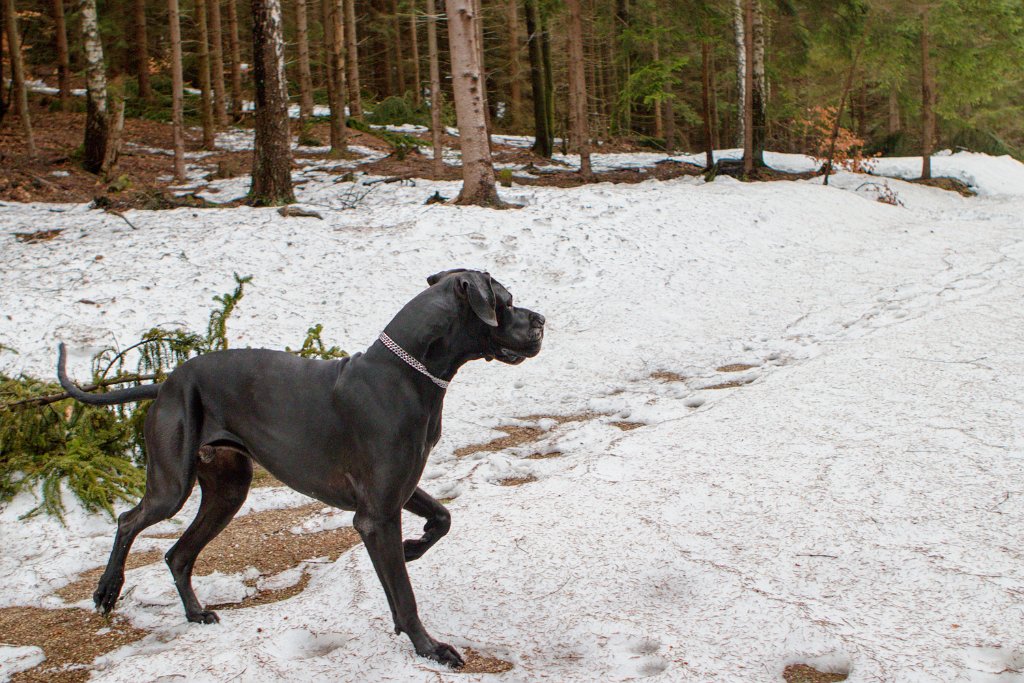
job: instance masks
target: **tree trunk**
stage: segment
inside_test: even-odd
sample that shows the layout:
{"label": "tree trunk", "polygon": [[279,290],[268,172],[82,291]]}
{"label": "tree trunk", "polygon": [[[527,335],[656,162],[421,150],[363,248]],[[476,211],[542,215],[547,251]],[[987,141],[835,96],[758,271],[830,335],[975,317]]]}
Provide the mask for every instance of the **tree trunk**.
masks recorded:
{"label": "tree trunk", "polygon": [[79,9],[81,17],[83,37],[83,45],[86,61],[87,103],[83,166],[89,173],[99,173],[106,157],[107,139],[109,128],[106,78],[103,51],[100,37],[96,7],[96,0],[81,0]]}
{"label": "tree trunk", "polygon": [[[172,87],[172,128],[174,155],[174,173],[175,181],[179,183],[185,181],[183,102],[183,83],[182,48],[178,0],[168,0],[168,18],[170,34],[171,52]],[[234,0],[228,0],[233,4]]]}
{"label": "tree trunk", "polygon": [[674,110],[674,97],[669,97],[662,103],[665,135],[665,147],[668,152],[673,152],[678,147],[676,138],[677,132]]}
{"label": "tree trunk", "polygon": [[521,89],[521,68],[519,34],[518,5],[518,0],[506,0],[506,21],[508,29],[508,89],[509,101],[506,121],[509,128],[514,131],[518,131],[521,125],[522,94]]}
{"label": "tree trunk", "polygon": [[345,8],[345,31],[347,47],[349,102],[350,113],[353,118],[362,119],[363,115],[359,69],[357,29],[354,0],[344,0]]}
{"label": "tree trunk", "polygon": [[753,77],[752,101],[753,149],[753,161],[755,166],[760,167],[765,166],[764,157],[767,135],[767,107],[768,87],[765,66],[765,36],[763,14],[760,0],[752,0],[751,5],[752,18],[751,31],[753,47],[752,57]]}
{"label": "tree trunk", "polygon": [[483,105],[488,143],[490,146],[492,129],[489,87],[489,80],[487,74],[484,45],[484,15],[481,0],[472,0],[471,10],[476,19],[475,23],[477,36],[476,45],[479,53],[478,58],[482,88],[481,93],[483,100]]}
{"label": "tree trunk", "polygon": [[542,27],[538,0],[525,0],[527,30],[529,35],[528,42],[533,100],[535,140],[533,151],[542,157],[549,158],[553,155],[553,132],[548,113],[549,109],[548,100],[551,96],[548,82],[545,76],[541,33]]}
{"label": "tree trunk", "polygon": [[61,110],[66,112],[70,110],[71,103],[70,72],[69,54],[63,0],[52,0],[52,10],[55,28],[55,35],[57,56],[58,84]]}
{"label": "tree trunk", "polygon": [[901,129],[900,110],[899,105],[898,94],[895,87],[891,87],[889,92],[888,105],[888,134],[892,136],[896,135]]}
{"label": "tree trunk", "polygon": [[226,101],[227,95],[224,74],[223,34],[221,16],[220,0],[210,0],[209,12],[211,41],[211,63],[212,83],[214,95],[214,114],[217,125],[222,127],[228,124]]}
{"label": "tree trunk", "polygon": [[852,86],[853,79],[864,43],[863,37],[859,43],[845,81],[839,105],[831,133],[829,150],[825,166],[823,185],[829,185],[829,177],[832,173],[835,148],[839,134],[840,124],[846,101]]}
{"label": "tree trunk", "polygon": [[754,80],[753,57],[753,5],[756,0],[745,0],[744,17],[745,68],[744,79],[744,121],[743,125],[744,133],[744,173],[748,175],[752,174],[755,164],[753,145],[753,84]]}
{"label": "tree trunk", "polygon": [[430,78],[431,82],[431,119],[433,154],[433,171],[435,179],[441,179],[443,175],[442,122],[441,117],[443,104],[441,87],[438,44],[436,24],[437,18],[434,0],[427,0],[427,26]]}
{"label": "tree trunk", "polygon": [[711,45],[708,40],[703,40],[701,44],[702,66],[702,114],[704,131],[705,163],[705,168],[710,170],[714,164],[714,157],[713,153],[714,147],[713,129],[710,90],[711,78],[710,57]]}
{"label": "tree trunk", "polygon": [[392,47],[394,51],[394,59],[396,68],[398,93],[397,94],[404,97],[407,91],[407,83],[404,62],[404,58],[402,34],[399,13],[398,0],[391,0],[391,16],[390,20],[393,34]]}
{"label": "tree trunk", "polygon": [[11,64],[13,95],[17,102],[17,106],[24,133],[27,150],[30,157],[36,157],[36,149],[28,103],[28,93],[21,51],[21,43],[18,32],[16,11],[13,0],[4,0],[4,9],[9,58]]}
{"label": "tree trunk", "polygon": [[737,90],[738,94],[737,139],[737,146],[744,148],[746,144],[746,127],[747,95],[746,91],[747,67],[747,57],[745,19],[746,10],[745,6],[746,0],[733,0],[733,17],[736,57]]}
{"label": "tree trunk", "polygon": [[[139,96],[146,101],[152,101],[152,93],[149,76],[149,63],[146,8],[146,0],[134,0],[134,21],[135,37],[134,54]],[[60,41],[60,33],[64,32],[61,25],[58,32],[58,45]],[[55,0],[55,4],[61,1]],[[64,51],[67,47],[65,42]]]}
{"label": "tree trunk", "polygon": [[569,14],[568,47],[568,68],[570,104],[570,115],[573,132],[572,136],[574,144],[580,156],[580,174],[587,179],[592,176],[590,153],[590,143],[586,83],[584,66],[582,13],[579,0],[565,0]]}
{"label": "tree trunk", "polygon": [[721,149],[721,125],[718,113],[716,75],[716,70],[713,50],[709,56],[709,88],[711,100],[711,109],[710,107],[712,125],[713,149]]}
{"label": "tree trunk", "polygon": [[236,122],[242,119],[243,95],[241,69],[241,57],[237,13],[236,0],[227,0],[228,15],[231,82],[231,119]]}
{"label": "tree trunk", "polygon": [[300,119],[302,126],[307,126],[313,114],[313,107],[312,78],[310,64],[306,0],[296,0],[296,17],[299,64],[300,106]]}
{"label": "tree trunk", "polygon": [[121,95],[111,96],[113,111],[113,115],[108,118],[109,127],[107,137],[107,146],[101,169],[102,176],[110,178],[115,170],[119,157],[120,146],[124,124],[125,104],[122,88],[115,84],[114,91],[122,91]]}
{"label": "tree trunk", "polygon": [[347,85],[345,59],[345,35],[343,18],[344,12],[343,0],[324,0],[331,3],[332,7],[331,17],[333,37],[332,46],[334,50],[332,64],[336,85],[335,94],[336,100],[331,104],[332,114],[332,126],[338,126],[338,146],[331,151],[335,153],[345,153],[347,149],[346,111]]}
{"label": "tree trunk", "polygon": [[215,128],[213,116],[211,85],[209,45],[207,25],[207,13],[206,0],[195,0],[196,18],[199,65],[199,75],[201,95],[201,117],[203,136],[202,148],[206,150],[214,150],[215,140]]}
{"label": "tree trunk", "polygon": [[935,86],[931,66],[929,38],[929,11],[926,7],[922,12],[921,43],[922,99],[922,166],[921,179],[931,179],[931,162],[935,133]]}
{"label": "tree trunk", "polygon": [[[660,101],[656,101],[653,109],[654,119],[654,137],[660,140],[664,140],[664,126],[663,113]],[[658,35],[658,25],[656,14],[652,19],[654,29],[652,40],[652,51],[651,58],[654,63],[660,63],[660,43]]]}
{"label": "tree trunk", "polygon": [[409,23],[410,39],[410,43],[412,50],[413,76],[413,86],[414,106],[419,107],[422,101],[422,86],[419,50],[418,46],[417,11],[415,0],[411,1],[411,11]]}
{"label": "tree trunk", "polygon": [[280,0],[252,0],[255,101],[255,143],[252,179],[248,200],[250,204],[260,206],[287,204],[295,201],[291,180],[291,158],[287,87],[285,75],[284,41]]}
{"label": "tree trunk", "polygon": [[476,23],[479,19],[472,10],[473,0],[446,0],[453,86],[462,155],[463,187],[455,203],[499,207],[503,205],[496,192],[495,179],[486,126],[486,119],[484,107],[482,70],[479,60],[480,53]]}
{"label": "tree trunk", "polygon": [[330,141],[332,153],[337,154],[345,149],[344,132],[344,114],[343,103],[345,98],[340,89],[344,86],[337,71],[337,38],[335,28],[335,22],[336,4],[335,0],[322,0],[322,6],[326,70],[328,77],[327,85],[328,89],[328,104],[330,108]]}

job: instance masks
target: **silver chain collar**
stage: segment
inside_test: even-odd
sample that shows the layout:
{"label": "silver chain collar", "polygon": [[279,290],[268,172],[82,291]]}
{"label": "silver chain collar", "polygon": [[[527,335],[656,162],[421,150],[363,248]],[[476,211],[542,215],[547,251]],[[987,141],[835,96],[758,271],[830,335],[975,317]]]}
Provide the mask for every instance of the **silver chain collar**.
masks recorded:
{"label": "silver chain collar", "polygon": [[424,365],[406,351],[389,337],[386,333],[382,332],[379,336],[379,340],[391,351],[412,368],[429,378],[434,384],[443,389],[447,389],[450,383],[441,379],[430,373]]}

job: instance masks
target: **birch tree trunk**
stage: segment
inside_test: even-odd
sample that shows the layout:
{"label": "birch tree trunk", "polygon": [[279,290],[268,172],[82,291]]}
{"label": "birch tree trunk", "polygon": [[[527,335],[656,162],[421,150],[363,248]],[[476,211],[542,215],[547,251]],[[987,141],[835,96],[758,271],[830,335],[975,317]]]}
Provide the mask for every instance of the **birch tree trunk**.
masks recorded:
{"label": "birch tree trunk", "polygon": [[473,0],[446,0],[453,86],[462,155],[463,187],[455,203],[497,207],[503,206],[497,194],[487,131],[484,105],[482,72],[476,23],[479,19],[473,11]]}
{"label": "birch tree trunk", "polygon": [[569,15],[568,56],[570,108],[570,118],[573,131],[572,138],[580,157],[580,175],[589,179],[592,175],[590,153],[590,143],[586,85],[583,48],[583,32],[580,0],[565,0]]}
{"label": "birch tree trunk", "polygon": [[744,0],[744,45],[745,49],[744,90],[743,124],[744,136],[743,145],[744,173],[748,175],[752,174],[754,166],[753,141],[753,37],[753,5],[756,0]]}
{"label": "birch tree trunk", "polygon": [[181,40],[179,7],[178,0],[168,0],[168,15],[171,49],[172,93],[172,127],[174,158],[174,173],[175,181],[179,183],[185,181],[184,144],[182,48]]}
{"label": "birch tree trunk", "polygon": [[106,78],[103,51],[99,32],[96,5],[96,0],[81,0],[79,7],[83,37],[83,46],[86,62],[87,106],[84,147],[83,168],[92,173],[99,173],[106,157],[107,139],[109,128]]}
{"label": "birch tree trunk", "polygon": [[285,75],[284,40],[280,0],[252,0],[255,103],[255,143],[252,179],[248,200],[251,205],[262,206],[286,204],[295,202],[291,181],[291,153],[287,87]]}
{"label": "birch tree trunk", "polygon": [[13,95],[16,99],[19,116],[23,129],[28,153],[30,157],[36,157],[36,149],[28,103],[28,94],[24,71],[24,66],[21,54],[21,42],[18,35],[16,9],[14,5],[14,0],[3,0],[9,56],[12,75]]}
{"label": "birch tree trunk", "polygon": [[760,0],[751,0],[752,22],[751,26],[753,49],[752,57],[753,75],[753,84],[751,105],[752,109],[753,141],[753,161],[755,166],[761,167],[765,166],[764,156],[767,134],[767,107],[768,87],[765,66],[765,33],[762,6]]}
{"label": "birch tree trunk", "polygon": [[139,96],[146,101],[152,100],[152,93],[149,76],[149,65],[148,42],[146,15],[146,5],[145,0],[134,0],[134,17],[135,39],[134,51],[136,71],[139,92]]}
{"label": "birch tree trunk", "polygon": [[409,24],[410,40],[413,68],[413,83],[414,105],[419,108],[422,100],[422,87],[420,61],[418,42],[417,17],[417,10],[415,0],[411,0]]}
{"label": "birch tree trunk", "polygon": [[206,0],[195,0],[198,49],[199,65],[199,75],[201,95],[201,116],[203,135],[202,147],[206,150],[214,150],[215,132],[211,87],[209,44],[207,25],[207,11]]}
{"label": "birch tree trunk", "polygon": [[923,8],[921,18],[922,23],[920,36],[921,54],[922,84],[922,166],[921,179],[931,179],[931,157],[933,150],[935,131],[935,91],[934,76],[931,68],[929,24],[929,8]]}
{"label": "birch tree trunk", "polygon": [[714,166],[714,143],[710,93],[711,87],[710,74],[711,76],[710,59],[711,43],[706,39],[701,42],[702,68],[702,113],[704,134],[705,160],[705,168],[709,170]]}
{"label": "birch tree trunk", "polygon": [[737,118],[737,146],[743,148],[746,143],[746,107],[747,97],[746,90],[747,58],[745,20],[745,0],[733,0],[733,19],[736,54],[736,66],[738,101]]}
{"label": "birch tree trunk", "polygon": [[209,8],[210,30],[212,84],[214,96],[214,113],[217,126],[224,127],[228,124],[226,102],[227,96],[224,75],[223,32],[222,28],[220,0],[209,0],[210,4]]}
{"label": "birch tree trunk", "polygon": [[306,0],[296,0],[297,48],[298,46],[300,97],[300,121],[303,126],[307,126],[313,114],[313,104],[312,81],[309,50],[308,26]]}
{"label": "birch tree trunk", "polygon": [[242,116],[243,97],[241,67],[241,59],[236,0],[227,0],[230,59],[231,85],[231,119],[236,122],[240,121]]}
{"label": "birch tree trunk", "polygon": [[349,93],[349,106],[351,116],[357,119],[362,119],[363,115],[359,69],[357,29],[354,0],[344,0],[345,8],[345,32],[347,48],[348,81]]}
{"label": "birch tree trunk", "polygon": [[435,179],[441,179],[443,174],[442,122],[441,117],[443,105],[440,76],[438,43],[436,26],[437,18],[434,0],[426,0],[427,6],[427,27],[429,62],[431,86],[431,119],[433,154],[433,171]]}

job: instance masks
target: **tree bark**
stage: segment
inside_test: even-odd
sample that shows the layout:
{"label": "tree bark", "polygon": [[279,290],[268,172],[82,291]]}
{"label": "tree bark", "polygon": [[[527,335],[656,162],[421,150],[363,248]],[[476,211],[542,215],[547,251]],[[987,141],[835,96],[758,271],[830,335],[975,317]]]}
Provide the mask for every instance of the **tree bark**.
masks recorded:
{"label": "tree bark", "polygon": [[518,131],[521,124],[522,94],[521,85],[521,68],[519,34],[518,0],[506,0],[506,21],[508,29],[508,41],[507,45],[508,55],[508,92],[509,98],[507,124],[511,130]]}
{"label": "tree bark", "polygon": [[255,101],[255,143],[252,179],[248,200],[250,204],[261,206],[286,204],[295,202],[291,181],[291,158],[287,87],[285,75],[284,41],[280,0],[252,0]]}
{"label": "tree bark", "polygon": [[431,119],[433,156],[433,171],[435,179],[441,179],[443,175],[442,120],[443,97],[441,87],[438,44],[436,24],[437,18],[434,0],[426,0],[427,6],[427,27],[429,62],[431,86]]}
{"label": "tree bark", "polygon": [[412,55],[413,71],[413,86],[414,106],[419,107],[422,100],[422,86],[419,50],[418,46],[417,11],[415,0],[411,0],[411,11],[409,21],[410,43]]}
{"label": "tree bark", "polygon": [[714,164],[714,143],[710,93],[711,89],[711,75],[710,60],[711,44],[706,38],[701,44],[702,66],[702,113],[704,133],[705,161],[705,168],[710,170]]}
{"label": "tree bark", "polygon": [[313,114],[313,104],[312,80],[309,51],[308,26],[306,0],[296,0],[297,42],[299,61],[300,107],[300,121],[303,126],[307,125]]}
{"label": "tree bark", "polygon": [[922,21],[920,41],[921,47],[922,93],[922,166],[921,179],[931,179],[931,157],[933,150],[935,131],[935,86],[931,69],[929,23],[929,9],[925,8],[922,12]]}
{"label": "tree bark", "polygon": [[12,75],[13,95],[17,102],[18,111],[25,137],[27,150],[30,157],[36,157],[36,149],[28,102],[28,93],[21,53],[21,45],[17,25],[17,15],[13,0],[3,0],[9,56]]}
{"label": "tree bark", "polygon": [[[107,145],[101,171],[103,177],[110,177],[115,170],[119,157],[120,146],[124,125],[125,103],[123,95],[112,97],[113,116],[108,117],[108,124]],[[118,86],[114,87],[115,92],[122,89]]]}
{"label": "tree bark", "polygon": [[324,12],[324,52],[327,63],[327,97],[331,110],[331,152],[338,155],[345,150],[345,111],[344,106],[345,96],[341,94],[342,82],[338,74],[338,54],[336,50],[338,39],[335,33],[335,25],[334,18],[336,5],[335,0],[322,0],[322,8]]}
{"label": "tree bark", "polygon": [[231,87],[231,119],[237,123],[242,118],[243,94],[241,70],[241,57],[237,13],[236,0],[227,0],[228,30],[230,57]]}
{"label": "tree bark", "polygon": [[79,8],[81,18],[83,37],[83,45],[86,61],[87,101],[83,167],[90,173],[99,173],[106,157],[107,139],[109,128],[106,78],[103,51],[100,37],[96,7],[96,0],[81,0]]}
{"label": "tree bark", "polygon": [[201,116],[203,136],[202,147],[206,150],[214,150],[215,140],[215,130],[211,86],[209,43],[207,25],[207,13],[206,0],[195,0],[196,18],[199,65],[199,75],[201,95]]}
{"label": "tree bark", "polygon": [[494,173],[487,132],[483,93],[484,88],[476,23],[480,19],[473,13],[473,0],[446,0],[453,85],[462,156],[463,186],[455,203],[499,207],[503,205],[497,194]]}
{"label": "tree bark", "polygon": [[220,0],[210,0],[209,16],[210,22],[209,26],[211,37],[211,63],[212,83],[214,95],[214,114],[217,125],[222,127],[227,125],[228,121],[226,103],[227,95],[224,74],[223,33],[221,15]]}
{"label": "tree bark", "polygon": [[357,29],[354,0],[344,0],[345,8],[345,31],[347,47],[349,102],[350,113],[353,118],[362,119],[363,115],[359,69]]}
{"label": "tree bark", "polygon": [[[170,34],[171,52],[172,87],[172,127],[174,158],[174,173],[175,181],[179,183],[185,181],[184,142],[182,49],[178,0],[168,0],[168,18]],[[232,4],[235,0],[229,0]]]}
{"label": "tree bark", "polygon": [[751,5],[752,18],[751,29],[751,39],[753,44],[752,61],[753,77],[752,102],[753,148],[753,161],[755,166],[760,167],[765,166],[764,157],[767,135],[767,106],[768,88],[765,65],[765,36],[762,6],[760,0],[752,0]]}
{"label": "tree bark", "polygon": [[756,0],[744,0],[744,28],[745,60],[744,79],[744,106],[743,110],[744,120],[743,126],[744,132],[744,173],[750,175],[754,168],[753,139],[753,39],[753,4]]}
{"label": "tree bark", "polygon": [[391,42],[391,46],[394,52],[394,59],[396,68],[398,95],[404,97],[407,90],[407,83],[404,62],[404,58],[402,34],[399,12],[398,0],[391,0],[391,16],[390,21],[394,38]]}
{"label": "tree bark", "polygon": [[538,0],[525,0],[525,9],[527,26],[531,81],[533,98],[535,142],[532,150],[542,157],[549,158],[553,155],[553,132],[548,113],[549,109],[548,100],[551,96],[549,85],[545,75],[542,41],[542,29]]}
{"label": "tree bark", "polygon": [[[152,101],[152,93],[149,76],[149,65],[148,42],[146,12],[146,0],[134,0],[134,17],[135,39],[134,51],[137,82],[140,97],[147,101]],[[58,31],[58,45],[60,41],[60,35],[63,31],[63,26],[59,26]],[[55,6],[61,0],[54,0]],[[64,49],[66,52],[67,48],[65,41]]]}
{"label": "tree bark", "polygon": [[331,15],[333,39],[332,43],[333,53],[332,65],[335,77],[335,100],[331,105],[331,127],[337,126],[337,146],[331,150],[335,153],[343,153],[347,151],[346,107],[347,92],[344,43],[345,37],[343,17],[344,11],[343,0],[324,0],[331,3],[332,7]]}
{"label": "tree bark", "polygon": [[737,133],[737,146],[744,148],[746,144],[746,127],[747,95],[746,91],[747,67],[747,59],[745,19],[746,10],[745,6],[746,0],[733,0],[733,18],[736,53],[736,65],[738,100]]}
{"label": "tree bark", "polygon": [[580,0],[565,0],[569,14],[568,47],[568,57],[570,108],[570,116],[573,132],[573,141],[580,158],[580,175],[589,179],[592,175],[590,152],[590,142],[586,85],[583,50],[583,27]]}
{"label": "tree bark", "polygon": [[825,168],[823,185],[829,185],[829,177],[832,173],[833,167],[833,160],[840,127],[841,118],[843,114],[846,101],[852,86],[853,79],[864,43],[863,37],[860,43],[859,43],[845,81],[839,105],[831,133],[829,150]]}
{"label": "tree bark", "polygon": [[55,36],[57,55],[58,83],[61,110],[66,112],[70,110],[71,101],[70,82],[70,70],[69,53],[65,18],[63,0],[52,0],[52,10],[55,27]]}
{"label": "tree bark", "polygon": [[891,87],[889,92],[888,103],[888,135],[893,136],[901,130],[900,111],[897,91],[895,87]]}

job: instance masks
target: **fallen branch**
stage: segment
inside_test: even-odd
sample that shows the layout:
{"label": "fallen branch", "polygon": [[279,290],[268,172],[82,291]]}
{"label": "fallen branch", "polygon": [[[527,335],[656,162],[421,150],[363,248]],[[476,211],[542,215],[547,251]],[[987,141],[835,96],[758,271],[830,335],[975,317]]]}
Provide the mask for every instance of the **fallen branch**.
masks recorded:
{"label": "fallen branch", "polygon": [[[72,397],[66,391],[58,394],[54,394],[16,401],[11,403],[0,405],[0,410],[11,410],[16,408],[39,407]],[[123,383],[153,380],[159,378],[158,373],[148,374],[125,375],[105,380],[92,384],[80,387],[84,391],[89,392],[100,388]]]}

